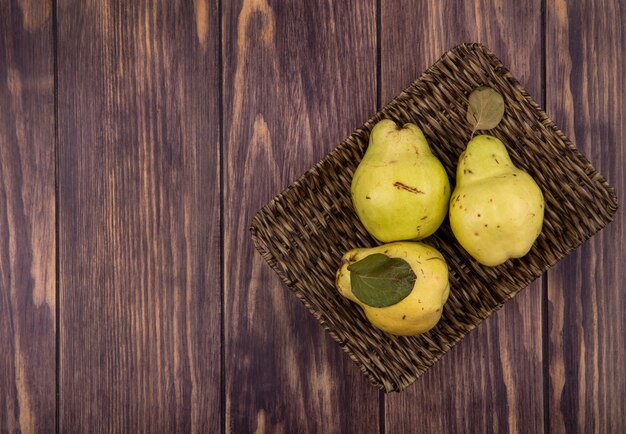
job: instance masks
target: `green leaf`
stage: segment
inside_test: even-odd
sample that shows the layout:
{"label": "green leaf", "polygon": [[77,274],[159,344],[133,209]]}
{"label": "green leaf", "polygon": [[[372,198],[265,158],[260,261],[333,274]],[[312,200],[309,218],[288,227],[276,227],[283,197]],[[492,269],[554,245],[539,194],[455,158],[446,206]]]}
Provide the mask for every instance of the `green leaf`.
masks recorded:
{"label": "green leaf", "polygon": [[348,266],[350,273],[352,291],[357,298],[366,305],[373,307],[385,307],[393,305],[404,299],[413,290],[416,276],[408,262],[400,258],[393,258],[377,253],[368,256]]}
{"label": "green leaf", "polygon": [[505,110],[503,97],[496,91],[490,87],[483,87],[473,90],[469,97],[469,102],[466,119],[473,126],[473,131],[480,130],[491,129],[496,127],[502,119]]}

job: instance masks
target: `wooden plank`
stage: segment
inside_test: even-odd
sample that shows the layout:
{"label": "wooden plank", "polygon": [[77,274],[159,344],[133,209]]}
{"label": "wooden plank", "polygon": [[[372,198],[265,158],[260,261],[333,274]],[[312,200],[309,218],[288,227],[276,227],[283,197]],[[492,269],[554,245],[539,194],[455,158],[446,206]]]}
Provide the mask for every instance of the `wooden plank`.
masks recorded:
{"label": "wooden plank", "polygon": [[205,1],[58,1],[59,190],[60,200],[60,428],[62,432],[211,432],[220,429],[220,282],[218,22],[217,3]]}
{"label": "wooden plank", "polygon": [[[541,432],[544,426],[543,405],[542,332],[542,282],[538,281],[526,289],[467,336],[412,386],[403,393],[385,396],[385,425],[388,432],[411,432],[417,427],[424,432]],[[383,103],[391,99],[433,63],[448,49],[462,42],[481,41],[496,54],[535,98],[540,99],[542,80],[541,2],[499,2],[490,0],[470,2],[400,2],[383,0],[381,6],[381,78]]]}
{"label": "wooden plank", "polygon": [[[550,426],[553,432],[601,432],[611,433],[626,432],[626,368],[626,294],[624,290],[626,254],[626,222],[623,212],[618,211],[614,222],[571,255],[549,273],[548,283],[549,309],[549,350],[550,358],[549,393]],[[601,0],[578,2],[547,2],[546,77],[547,112],[573,140],[581,151],[617,191],[620,206],[626,205],[626,112],[626,92],[624,85],[626,78],[626,33],[624,26],[626,11],[623,3]]]}
{"label": "wooden plank", "polygon": [[248,231],[252,217],[259,208],[314,164],[376,111],[376,92],[375,2],[371,1],[334,2],[323,0],[292,2],[245,0],[224,3],[223,20],[225,150],[224,155],[225,313],[226,360],[233,361],[225,364],[226,386],[226,427],[228,432],[374,432],[378,430],[378,392],[353,364],[254,250]]}
{"label": "wooden plank", "polygon": [[55,429],[55,316],[56,308],[55,249],[55,152],[53,42],[51,11],[51,1],[31,2],[2,0],[0,4],[0,349],[0,432],[49,432]]}

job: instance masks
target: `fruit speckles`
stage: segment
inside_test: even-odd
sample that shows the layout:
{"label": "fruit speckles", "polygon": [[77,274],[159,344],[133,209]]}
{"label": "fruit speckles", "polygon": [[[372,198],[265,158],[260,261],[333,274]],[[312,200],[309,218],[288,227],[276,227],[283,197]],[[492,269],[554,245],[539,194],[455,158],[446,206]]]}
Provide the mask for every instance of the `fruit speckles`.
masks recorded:
{"label": "fruit speckles", "polygon": [[[388,333],[406,336],[411,336],[429,331],[440,320],[439,315],[434,315],[435,309],[442,309],[447,300],[447,291],[449,287],[448,276],[448,267],[442,255],[432,247],[418,242],[397,242],[368,249],[359,249],[355,251],[348,251],[343,258],[347,261],[356,253],[361,258],[385,252],[397,259],[404,257],[418,278],[413,283],[410,293],[393,305],[385,307],[374,307],[354,292],[355,271],[363,276],[381,276],[380,272],[374,269],[368,270],[346,269],[346,264],[339,268],[335,283],[340,294],[359,305],[363,310],[365,315],[372,325]],[[441,264],[427,260],[435,257],[444,262]]]}
{"label": "fruit speckles", "polygon": [[[504,144],[497,138],[479,134],[469,142],[465,152],[469,157],[462,161],[465,165],[457,168],[457,183],[453,196],[467,194],[463,201],[464,211],[459,206],[451,207],[449,213],[450,226],[457,240],[468,253],[481,264],[488,266],[496,266],[510,258],[523,256],[529,250],[540,231],[543,215],[541,191],[531,177],[513,164]],[[464,174],[464,169],[473,169],[478,179]]]}
{"label": "fruit speckles", "polygon": [[424,192],[414,187],[409,186],[398,181],[397,181],[392,185],[395,187],[416,194],[424,194]]}
{"label": "fruit speckles", "polygon": [[[403,240],[416,240],[431,235],[438,228],[445,218],[449,206],[450,186],[446,171],[440,161],[432,154],[424,134],[416,124],[408,123],[399,125],[389,118],[376,123],[371,132],[367,149],[353,175],[351,186],[351,198],[358,217],[366,230],[381,243]],[[417,223],[421,226],[419,234],[414,230]],[[419,220],[424,216],[428,216],[424,221]]]}

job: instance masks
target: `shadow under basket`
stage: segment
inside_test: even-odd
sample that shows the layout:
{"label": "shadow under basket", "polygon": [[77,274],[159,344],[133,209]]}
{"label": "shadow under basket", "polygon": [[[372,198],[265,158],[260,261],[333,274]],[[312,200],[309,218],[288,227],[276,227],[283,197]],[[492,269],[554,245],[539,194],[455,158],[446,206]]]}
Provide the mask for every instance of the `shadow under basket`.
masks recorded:
{"label": "shadow under basket", "polygon": [[[617,210],[617,200],[612,188],[548,117],[496,57],[481,44],[461,44],[448,51],[416,81],[293,184],[263,207],[252,220],[251,232],[255,247],[286,284],[373,383],[386,392],[404,390],[470,331],[558,261],[609,223]],[[366,232],[355,213],[349,196],[352,176],[366,149],[371,129],[381,119],[390,118],[400,125],[412,121],[422,129],[433,152],[443,164],[453,185],[457,160],[470,138],[471,128],[465,118],[469,92],[480,86],[491,86],[503,96],[506,109],[501,124],[488,132],[504,142],[515,165],[527,171],[536,181],[544,194],[546,204],[543,230],[530,252],[525,257],[508,261],[494,268],[485,267],[473,260],[456,241],[446,220],[434,235],[424,240],[442,253],[449,265],[451,291],[440,322],[430,332],[414,337],[399,337],[378,330],[367,321],[359,307],[341,297],[335,287],[335,274],[344,252],[354,247],[370,247],[380,244]]]}

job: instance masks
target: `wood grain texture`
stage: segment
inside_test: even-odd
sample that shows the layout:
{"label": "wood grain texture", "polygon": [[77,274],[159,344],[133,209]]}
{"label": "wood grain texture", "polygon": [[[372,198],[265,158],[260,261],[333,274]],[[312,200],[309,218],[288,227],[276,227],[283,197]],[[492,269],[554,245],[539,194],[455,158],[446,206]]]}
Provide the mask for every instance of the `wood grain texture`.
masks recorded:
{"label": "wood grain texture", "polygon": [[360,372],[254,250],[248,231],[253,216],[259,208],[313,165],[370,116],[376,108],[375,2],[371,1],[334,2],[323,0],[296,2],[245,0],[224,3],[223,24],[225,139],[224,165],[225,307],[226,367],[226,428],[228,432],[374,432],[378,430],[378,392]]}
{"label": "wood grain texture", "polygon": [[[622,207],[626,201],[625,149],[626,9],[621,1],[547,2],[542,17],[541,1],[501,2],[493,0],[422,2],[380,0],[380,17],[374,0],[285,2],[276,0],[237,0],[220,4],[214,0],[58,1],[58,205],[55,201],[55,157],[53,1],[0,0],[0,389],[0,432],[52,432],[55,427],[55,310],[60,308],[59,423],[61,432],[378,432],[381,421],[385,432],[542,432],[546,423],[551,432],[626,432],[626,296],[623,291],[626,233],[623,211],[618,211],[615,222],[549,272],[547,289],[548,317],[542,317],[543,282],[535,283],[464,339],[404,393],[384,396],[384,418],[379,421],[379,394],[255,252],[247,231],[253,213],[334,147],[376,110],[377,91],[385,104],[449,48],[463,41],[483,41],[539,101],[545,84],[547,111],[616,189]],[[376,19],[380,19],[380,78],[376,74]],[[542,352],[542,321],[547,325],[549,354]],[[225,304],[224,342],[220,337],[221,302]],[[225,375],[225,401],[220,396],[220,375]],[[547,24],[544,54],[541,23]],[[55,274],[56,248],[59,252],[59,276]],[[221,299],[221,258],[225,272]],[[224,257],[219,256],[222,224]],[[219,349],[223,348],[226,364],[221,366]],[[219,190],[222,165],[224,191]],[[544,60],[547,80],[541,81]]]}
{"label": "wood grain texture", "polygon": [[[549,421],[552,432],[609,433],[626,432],[626,294],[624,290],[626,254],[626,222],[623,209],[618,211],[613,223],[548,273],[550,374],[549,379]],[[623,2],[606,1],[570,2],[547,2],[546,65],[547,112],[615,188],[621,207],[626,203],[626,114],[624,110],[626,103],[626,31],[623,24],[626,20],[626,8]]]}
{"label": "wood grain texture", "polygon": [[220,271],[219,162],[218,5],[204,1],[58,1],[58,54],[60,245],[60,428],[62,432],[220,432]]}
{"label": "wood grain texture", "polygon": [[[469,334],[403,394],[385,396],[385,425],[388,433],[412,432],[417,426],[421,432],[542,432],[544,426],[543,403],[542,334],[542,282],[537,281]],[[381,89],[383,104],[391,99],[433,63],[448,49],[460,43],[471,41],[482,42],[496,54],[536,99],[541,97],[542,75],[541,2],[537,0],[528,2],[462,1],[399,2],[383,0],[381,6]]]}
{"label": "wood grain texture", "polygon": [[1,0],[0,5],[0,432],[48,432],[55,429],[55,313],[56,309],[55,256],[55,160],[53,41],[50,1],[34,2]]}

